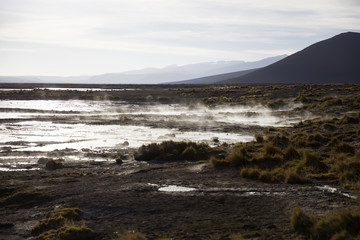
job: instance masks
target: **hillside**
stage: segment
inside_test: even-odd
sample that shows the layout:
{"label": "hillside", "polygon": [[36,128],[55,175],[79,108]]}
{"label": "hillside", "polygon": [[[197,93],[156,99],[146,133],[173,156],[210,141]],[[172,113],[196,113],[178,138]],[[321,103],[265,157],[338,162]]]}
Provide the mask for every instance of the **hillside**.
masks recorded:
{"label": "hillside", "polygon": [[245,75],[217,82],[218,84],[241,83],[360,83],[360,33],[346,32],[335,36],[331,38],[314,44],[294,54],[271,65]]}
{"label": "hillside", "polygon": [[168,84],[215,84],[219,82],[219,81],[223,81],[229,79],[240,77],[255,71],[258,69],[250,69],[248,70],[240,71],[228,73],[221,74],[210,76],[192,79],[190,80],[181,81],[171,82]]}

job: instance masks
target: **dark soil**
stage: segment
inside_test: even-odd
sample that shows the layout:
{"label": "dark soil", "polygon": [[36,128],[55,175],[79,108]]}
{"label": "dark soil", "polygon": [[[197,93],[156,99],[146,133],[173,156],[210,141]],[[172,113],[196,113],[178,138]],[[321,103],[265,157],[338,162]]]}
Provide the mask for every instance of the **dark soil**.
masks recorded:
{"label": "dark soil", "polygon": [[[214,169],[207,162],[145,163],[125,159],[122,164],[116,164],[114,160],[104,163],[85,162],[79,163],[64,163],[63,169],[15,172],[0,172],[0,221],[9,223],[8,227],[0,228],[0,240],[32,239],[31,230],[51,210],[62,207],[80,208],[84,213],[83,218],[87,226],[94,230],[98,239],[111,239],[118,232],[126,230],[137,230],[150,239],[165,237],[176,239],[229,239],[232,234],[241,234],[246,239],[295,239],[298,235],[289,225],[290,213],[299,205],[303,210],[319,217],[343,208],[356,208],[359,204],[355,197],[359,192],[341,189],[338,183],[316,181],[304,185],[272,183],[264,183],[239,177],[239,168]],[[77,86],[31,85],[27,87],[73,87],[136,88],[136,90],[112,92],[84,91],[54,91],[37,89],[29,91],[16,90],[0,94],[0,99],[53,99],[116,100],[132,102],[160,102],[165,104],[173,102],[201,102],[209,105],[216,104],[249,104],[257,102],[274,107],[281,107],[282,102],[297,101],[304,103],[303,107],[293,110],[298,112],[307,111],[328,119],[335,117],[340,118],[345,113],[359,110],[360,85],[302,85],[246,85],[224,86],[176,86],[172,85],[140,86]],[[161,192],[158,188],[173,185],[196,188],[196,191],[184,192]],[[27,88],[23,85],[3,85],[2,88]],[[230,126],[228,131],[241,130],[239,126]],[[338,190],[323,188],[322,187],[329,184]],[[246,129],[255,133],[258,129]],[[4,148],[1,154],[7,154]],[[336,98],[342,98],[339,103]],[[309,131],[318,128],[314,126]]]}
{"label": "dark soil", "polygon": [[[289,239],[297,236],[289,225],[289,217],[294,208],[298,205],[309,212],[320,215],[345,207],[350,208],[356,205],[355,200],[341,194],[340,190],[334,193],[324,191],[313,185],[268,184],[244,179],[239,176],[238,170],[234,169],[215,170],[206,163],[139,164],[120,166],[114,163],[97,165],[85,164],[68,164],[66,168],[53,171],[40,170],[36,171],[1,173],[1,181],[2,197],[11,194],[4,189],[16,191],[27,189],[40,192],[47,197],[25,206],[9,205],[1,205],[0,212],[3,221],[14,222],[13,228],[0,229],[0,239],[25,239],[31,237],[30,231],[47,212],[55,208],[64,207],[76,207],[83,210],[85,223],[97,233],[98,239],[108,239],[116,232],[135,229],[143,233],[150,239],[167,236],[176,239],[229,239],[230,234],[239,233],[251,239]],[[172,185],[197,188],[195,192],[160,192],[158,187]],[[356,193],[344,191],[351,195]]]}

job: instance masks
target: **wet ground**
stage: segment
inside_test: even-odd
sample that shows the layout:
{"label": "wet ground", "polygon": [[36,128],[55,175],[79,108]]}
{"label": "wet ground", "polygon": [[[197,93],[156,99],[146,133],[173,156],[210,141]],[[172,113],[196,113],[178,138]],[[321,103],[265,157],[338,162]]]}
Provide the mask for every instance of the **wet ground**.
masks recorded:
{"label": "wet ground", "polygon": [[98,233],[98,237],[104,239],[124,230],[138,230],[151,239],[165,236],[174,239],[227,239],[232,233],[240,233],[250,239],[291,239],[297,235],[289,226],[289,215],[297,205],[316,215],[321,215],[343,207],[352,207],[356,202],[352,192],[318,184],[314,185],[302,185],[268,184],[241,178],[235,169],[214,170],[206,163],[181,163],[163,164],[134,162],[128,159],[122,166],[108,163],[69,165],[64,169],[49,172],[44,170],[1,174],[1,184],[10,187],[27,187],[43,191],[48,197],[43,203],[17,209],[1,208],[0,213],[3,220],[14,222],[13,229],[3,230],[0,239],[25,239],[31,237],[30,230],[50,210],[61,207],[77,207],[83,210],[85,223]]}
{"label": "wet ground", "polygon": [[183,141],[204,142],[211,145],[252,141],[256,132],[262,131],[264,127],[276,127],[289,126],[304,118],[303,116],[287,113],[302,104],[290,104],[280,109],[274,110],[259,104],[251,106],[240,105],[236,106],[207,106],[203,104],[163,104],[156,102],[131,103],[120,101],[61,100],[0,100],[0,170],[20,170],[29,167],[42,157],[50,157],[60,152],[62,159],[69,161],[104,161],[110,159],[92,156],[110,152],[123,151],[139,147],[144,144],[157,143],[164,141]]}
{"label": "wet ground", "polygon": [[[241,141],[252,141],[255,134],[276,127],[289,126],[301,120],[326,117],[322,112],[302,109],[302,104],[295,100],[300,91],[309,88],[313,95],[327,89],[329,94],[337,94],[337,87],[331,86],[267,86],[238,86],[234,88],[195,88],[169,89],[162,87],[126,86],[115,91],[94,89],[64,89],[44,90],[41,85],[37,91],[30,86],[19,92],[19,86],[9,85],[7,91],[0,91],[0,220],[12,222],[15,226],[8,228],[0,228],[0,239],[32,239],[31,230],[51,209],[63,207],[76,207],[84,210],[84,222],[97,233],[97,239],[111,239],[115,232],[127,230],[138,230],[151,239],[166,237],[174,239],[228,239],[233,234],[241,233],[245,239],[294,239],[298,235],[289,227],[289,216],[296,206],[319,217],[342,208],[351,208],[357,205],[357,192],[343,189],[336,185],[319,181],[306,185],[272,184],[240,178],[237,168],[213,169],[207,161],[164,163],[135,161],[132,156],[133,149],[143,144],[168,140],[187,140],[205,142],[213,146],[224,143],[230,144]],[[15,206],[1,202],[13,192],[26,191],[39,193],[42,197],[33,202]],[[37,162],[42,157],[64,160],[64,168],[52,171],[45,170],[44,165]],[[287,97],[281,107],[271,108],[263,103],[267,98],[274,99],[278,97]],[[219,100],[233,97],[230,103],[207,104],[213,95]],[[120,166],[114,162],[119,155],[127,157]],[[255,96],[260,96],[260,100],[254,104]]]}

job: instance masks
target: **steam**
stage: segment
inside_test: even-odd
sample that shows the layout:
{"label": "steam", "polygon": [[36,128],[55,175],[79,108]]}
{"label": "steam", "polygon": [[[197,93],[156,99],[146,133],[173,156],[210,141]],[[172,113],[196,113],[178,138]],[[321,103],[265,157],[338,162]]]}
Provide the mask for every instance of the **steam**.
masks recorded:
{"label": "steam", "polygon": [[[0,166],[9,160],[9,148],[13,154],[17,151],[37,151],[41,154],[59,149],[73,149],[79,153],[88,148],[92,151],[103,151],[107,149],[117,149],[136,148],[144,144],[157,143],[169,140],[203,142],[210,144],[221,143],[231,143],[252,141],[254,137],[254,129],[261,130],[261,127],[282,127],[291,125],[304,120],[304,116],[290,111],[300,106],[294,104],[275,110],[262,105],[236,106],[219,106],[211,107],[200,104],[190,105],[172,104],[168,105],[154,104],[131,104],[123,102],[70,100],[66,101],[56,100],[57,101],[35,100],[22,101],[16,100],[2,100],[0,104],[0,128],[2,137],[0,141]],[[17,155],[18,159],[25,159],[21,156]]]}

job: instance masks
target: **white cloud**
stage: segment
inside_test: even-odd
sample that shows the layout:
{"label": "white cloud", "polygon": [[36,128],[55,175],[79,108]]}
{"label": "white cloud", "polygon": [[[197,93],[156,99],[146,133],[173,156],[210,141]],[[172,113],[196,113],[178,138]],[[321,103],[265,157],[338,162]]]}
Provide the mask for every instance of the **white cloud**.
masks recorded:
{"label": "white cloud", "polygon": [[[92,53],[92,57],[102,59],[97,65],[100,72],[107,55],[104,51],[122,52],[124,61],[129,58],[140,58],[141,54],[155,56],[149,65],[156,63],[165,65],[173,63],[184,64],[195,60],[232,59],[254,60],[269,56],[269,54],[286,53],[302,49],[309,44],[348,30],[360,31],[360,9],[353,0],[305,0],[301,1],[289,0],[155,0],[65,0],[59,1],[37,0],[1,0],[0,5],[0,41],[32,43],[70,48],[74,51],[82,51],[86,49],[100,50]],[[133,68],[137,68],[135,59]],[[115,72],[126,69],[114,69]],[[0,59],[0,64],[6,61]],[[7,54],[15,51],[9,50]],[[0,45],[0,49],[6,49]]]}

